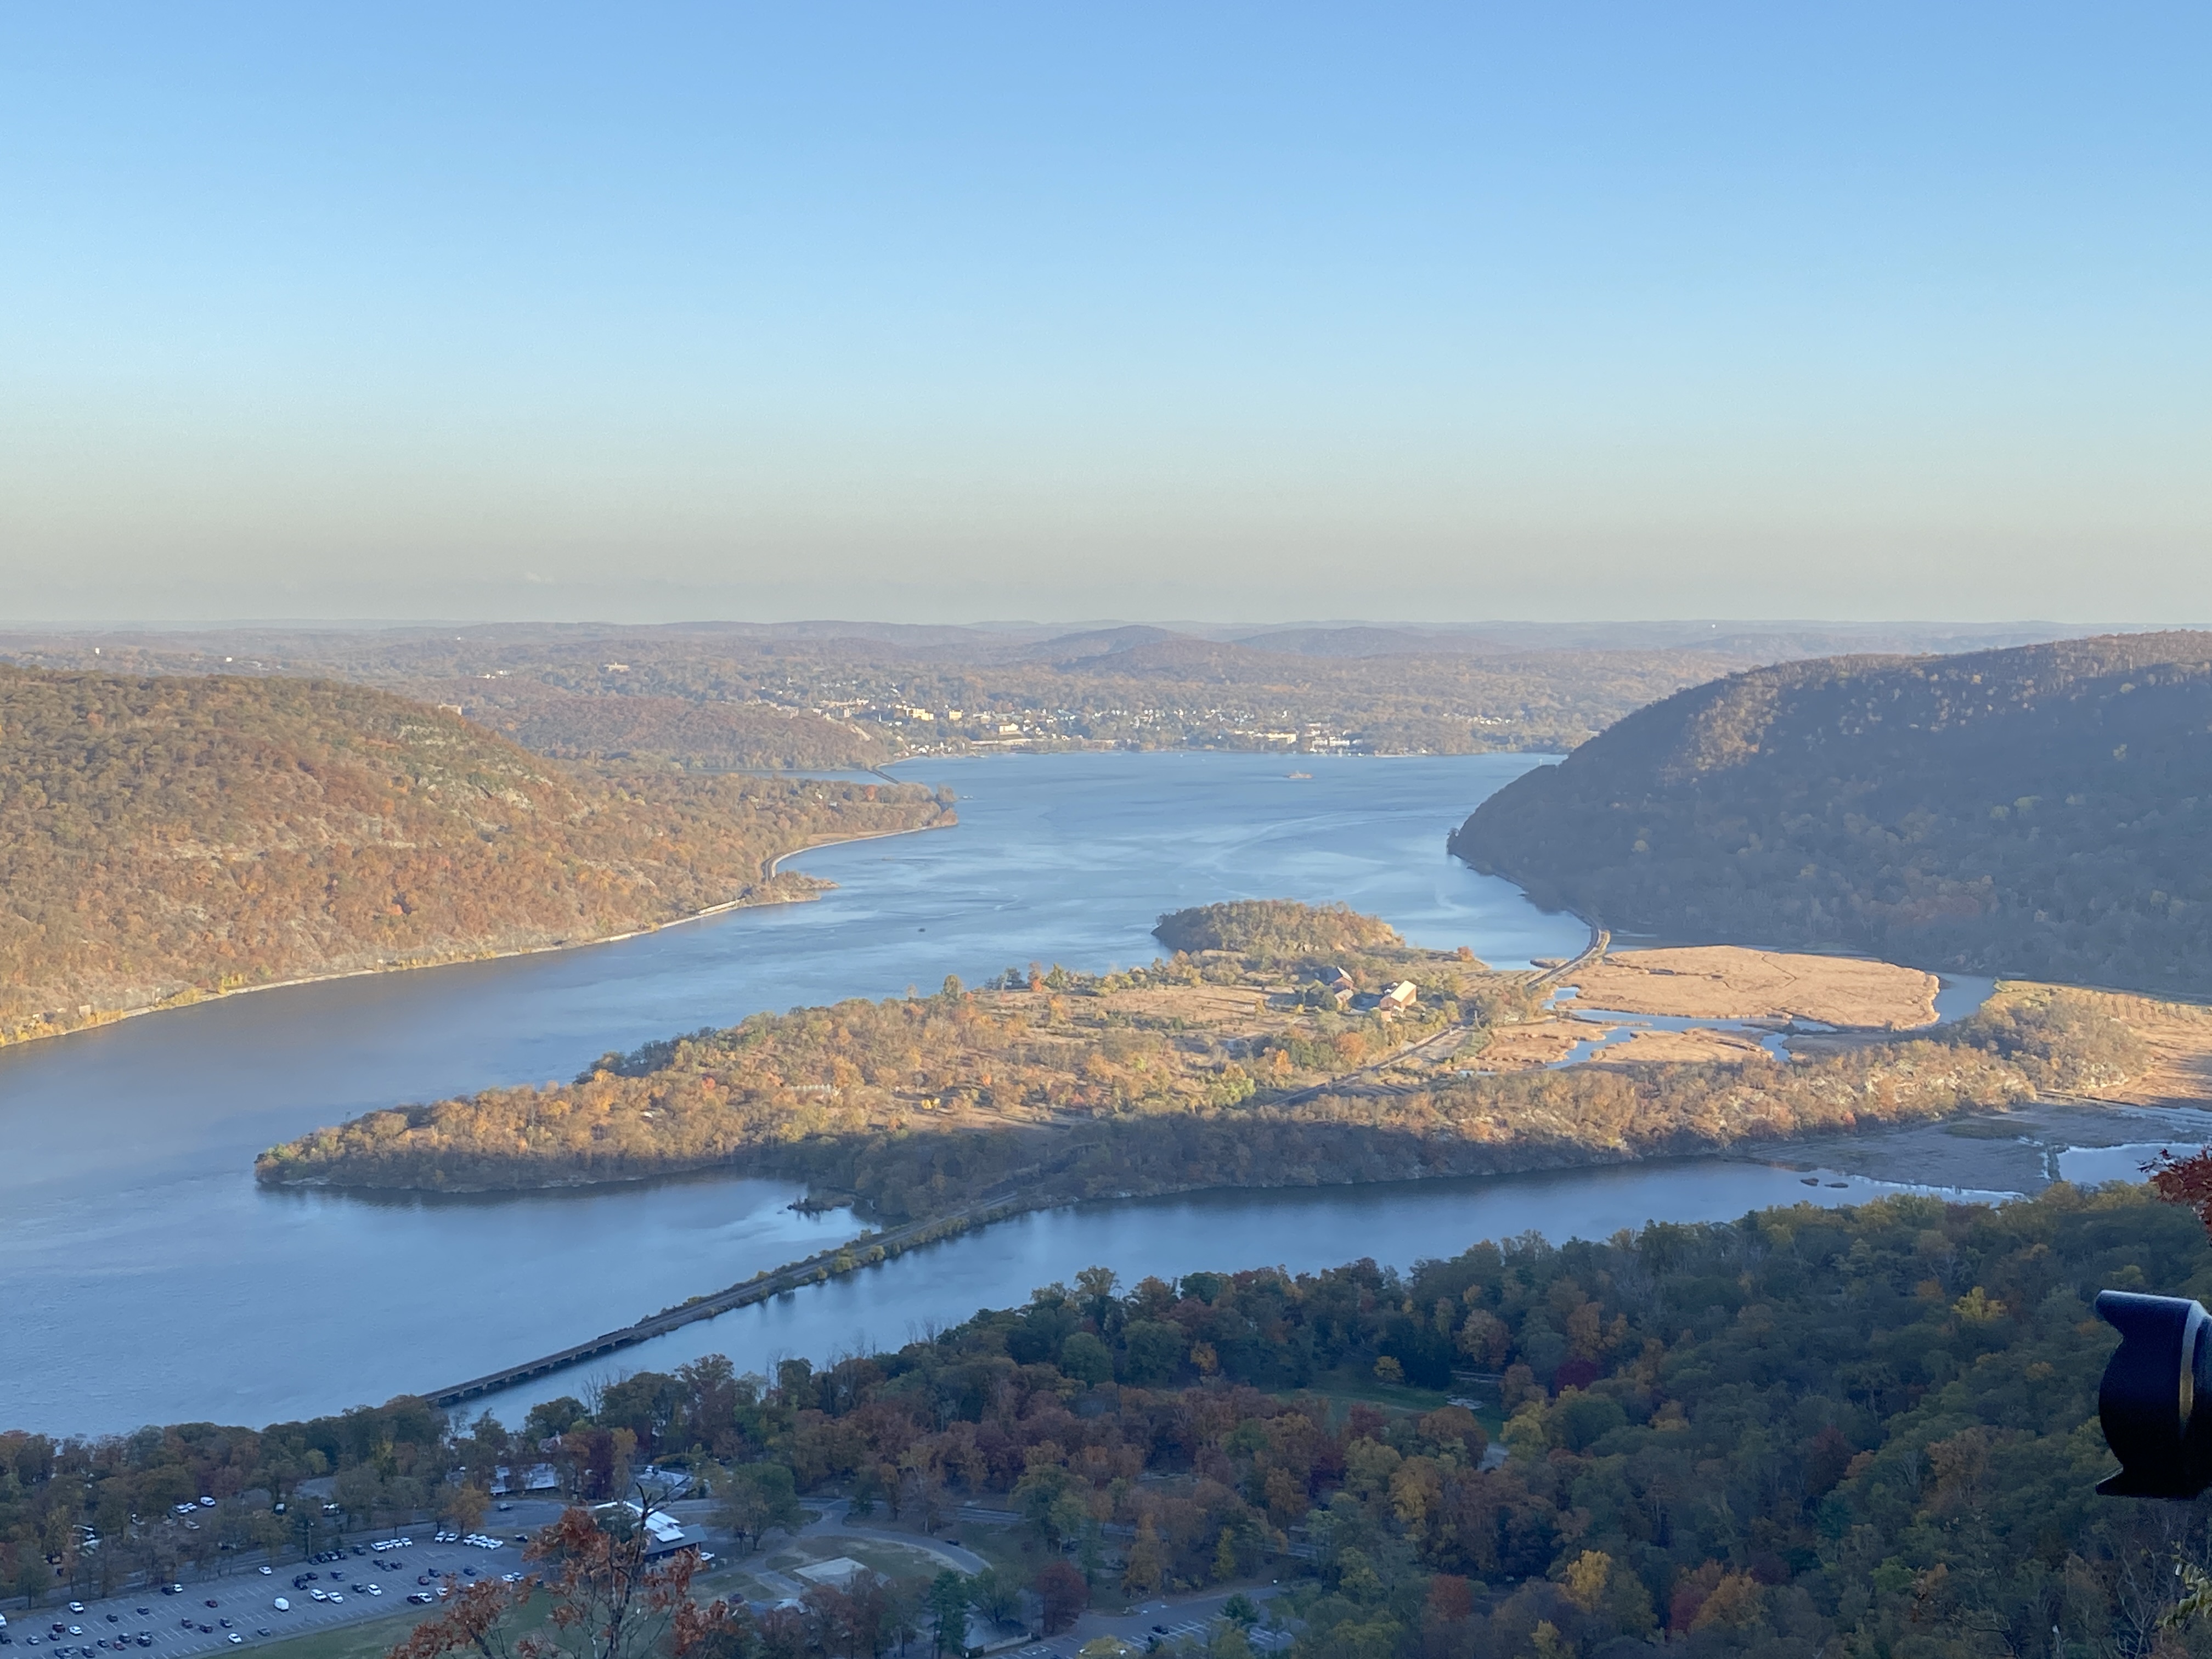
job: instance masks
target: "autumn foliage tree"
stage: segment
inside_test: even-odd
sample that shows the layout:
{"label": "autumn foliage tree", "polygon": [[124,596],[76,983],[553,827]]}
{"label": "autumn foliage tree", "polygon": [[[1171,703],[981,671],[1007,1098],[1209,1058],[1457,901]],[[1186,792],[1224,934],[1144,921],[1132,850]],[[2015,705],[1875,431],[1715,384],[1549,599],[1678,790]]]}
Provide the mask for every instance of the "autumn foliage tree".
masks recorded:
{"label": "autumn foliage tree", "polygon": [[1040,1626],[1048,1636],[1066,1629],[1089,1602],[1090,1588],[1081,1571],[1064,1559],[1048,1562],[1037,1573],[1033,1587],[1040,1600]]}
{"label": "autumn foliage tree", "polygon": [[2191,1153],[2178,1156],[2169,1149],[2164,1150],[2143,1168],[2150,1187],[2161,1200],[2191,1208],[2212,1236],[2212,1145]]}
{"label": "autumn foliage tree", "polygon": [[[423,1623],[391,1650],[387,1659],[441,1659],[453,1652],[471,1651],[484,1659],[640,1659],[665,1649],[678,1658],[726,1659],[746,1651],[744,1609],[719,1601],[702,1606],[690,1593],[698,1559],[686,1550],[656,1562],[648,1559],[650,1503],[632,1516],[619,1509],[606,1520],[574,1506],[533,1540],[524,1553],[538,1569],[514,1585],[485,1582],[449,1586],[454,1593],[441,1615]],[[547,1628],[515,1634],[515,1613],[540,1591],[551,1598]]]}

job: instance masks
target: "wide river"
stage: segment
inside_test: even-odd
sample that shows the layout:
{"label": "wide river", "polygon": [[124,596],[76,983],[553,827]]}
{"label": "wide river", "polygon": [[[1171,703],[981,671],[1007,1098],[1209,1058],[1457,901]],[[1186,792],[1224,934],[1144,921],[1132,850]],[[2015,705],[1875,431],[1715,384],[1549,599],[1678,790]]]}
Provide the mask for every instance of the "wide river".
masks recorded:
{"label": "wide river", "polygon": [[[1584,931],[1446,856],[1444,836],[1480,799],[1537,763],[1527,757],[1315,760],[1169,753],[1026,757],[921,763],[902,773],[959,793],[958,828],[813,851],[793,864],[841,884],[819,902],[734,913],[614,945],[242,995],[0,1052],[0,1426],[89,1433],[196,1419],[256,1425],[441,1386],[575,1341],[817,1249],[854,1231],[850,1214],[798,1215],[791,1184],[717,1175],[578,1193],[422,1200],[261,1191],[251,1176],[253,1155],[273,1142],[380,1105],[571,1075],[603,1052],[773,1007],[902,992],[1040,960],[1091,969],[1152,959],[1157,915],[1178,906],[1244,896],[1350,901],[1431,947],[1468,945],[1495,965],[1574,953]],[[1065,1209],[1024,1218],[762,1307],[726,1316],[495,1401],[503,1417],[600,1376],[721,1351],[752,1370],[776,1357],[891,1346],[1097,1262],[1138,1277],[1267,1263],[1307,1270],[1366,1255],[1400,1265],[1522,1231],[1597,1237],[1650,1219],[1721,1219],[1766,1202],[1849,1201],[1893,1188],[1859,1172],[1812,1186],[1788,1168],[1714,1159],[1534,1177],[1315,1191],[1225,1193]]]}

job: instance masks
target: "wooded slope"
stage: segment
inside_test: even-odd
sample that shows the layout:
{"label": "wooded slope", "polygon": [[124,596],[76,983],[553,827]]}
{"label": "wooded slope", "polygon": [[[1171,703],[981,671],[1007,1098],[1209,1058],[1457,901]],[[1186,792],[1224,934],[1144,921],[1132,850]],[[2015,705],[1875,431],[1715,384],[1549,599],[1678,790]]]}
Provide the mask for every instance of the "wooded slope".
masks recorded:
{"label": "wooded slope", "polygon": [[214,677],[135,678],[0,667],[0,1040],[52,1032],[161,1001],[262,981],[516,951],[636,930],[733,900],[769,896],[764,867],[776,855],[821,840],[950,821],[946,805],[921,789],[747,778],[613,777],[577,775],[447,713],[381,692],[308,680]]}
{"label": "wooded slope", "polygon": [[1944,658],[1836,658],[1755,670],[1678,694],[1625,719],[1555,767],[1532,771],[1482,804],[1452,839],[1456,854],[1602,926],[1690,939],[1844,947],[1915,964],[2184,993],[2212,990],[2212,868],[2203,855],[2212,828],[2212,635],[2179,632],[2097,638]]}

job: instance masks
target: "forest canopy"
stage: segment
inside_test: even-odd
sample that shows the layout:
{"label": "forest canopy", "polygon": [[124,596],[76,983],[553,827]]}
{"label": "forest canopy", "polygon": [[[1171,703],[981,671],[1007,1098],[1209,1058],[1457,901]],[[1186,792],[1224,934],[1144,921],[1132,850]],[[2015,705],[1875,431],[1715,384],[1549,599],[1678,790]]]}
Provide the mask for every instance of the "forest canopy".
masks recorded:
{"label": "forest canopy", "polygon": [[1194,953],[1220,950],[1267,958],[1325,957],[1335,952],[1403,945],[1397,932],[1378,918],[1360,915],[1341,902],[1316,907],[1288,900],[1230,901],[1162,915],[1152,933],[1171,951]]}
{"label": "forest canopy", "polygon": [[[224,1540],[315,1546],[319,1505],[271,1511],[305,1480],[325,1476],[356,1522],[449,1508],[490,1488],[502,1467],[544,1461],[574,1501],[612,1497],[647,1463],[686,1469],[723,1492],[782,1494],[781,1505],[752,1504],[751,1531],[790,1522],[792,1493],[833,1492],[933,1526],[966,1503],[1017,1515],[1039,1559],[1134,1598],[1260,1577],[1280,1578],[1297,1659],[1500,1659],[1534,1653],[1815,1656],[2201,1653],[2203,1626],[2163,1628],[2212,1547],[2178,1506],[2092,1495],[2112,1465],[2094,1418],[2097,1378],[2115,1340],[2090,1302],[2107,1285],[2203,1297],[2212,1291],[2212,1249],[2191,1214],[2132,1187],[2060,1186],[1994,1208],[1905,1194],[1844,1210],[1804,1206],[1554,1245],[1534,1236],[1439,1252],[1404,1271],[1364,1261],[1317,1273],[1223,1269],[1125,1286],[1103,1266],[903,1348],[746,1376],[719,1355],[540,1403],[522,1424],[450,1421],[412,1400],[254,1431],[197,1423],[89,1442],[0,1432],[0,1576],[51,1595],[215,1552]],[[769,1620],[732,1633],[732,1659],[807,1659],[827,1651]],[[167,1515],[179,1493],[216,1498],[204,1529],[186,1534]]]}
{"label": "forest canopy", "polygon": [[1626,718],[1556,766],[1533,769],[1481,804],[1452,839],[1459,857],[1522,884],[1537,901],[1610,928],[1708,941],[1844,948],[1914,965],[2193,994],[2212,991],[2212,869],[2202,854],[2212,830],[2212,634],[2177,632],[2103,637],[1942,658],[1843,657],[1756,670],[1685,691]]}
{"label": "forest canopy", "polygon": [[149,1006],[294,977],[413,965],[575,942],[654,927],[720,904],[806,894],[807,881],[769,875],[775,858],[821,841],[950,823],[949,802],[916,786],[569,771],[445,711],[377,691],[305,679],[210,676],[145,678],[0,668],[0,1042],[70,1029]]}

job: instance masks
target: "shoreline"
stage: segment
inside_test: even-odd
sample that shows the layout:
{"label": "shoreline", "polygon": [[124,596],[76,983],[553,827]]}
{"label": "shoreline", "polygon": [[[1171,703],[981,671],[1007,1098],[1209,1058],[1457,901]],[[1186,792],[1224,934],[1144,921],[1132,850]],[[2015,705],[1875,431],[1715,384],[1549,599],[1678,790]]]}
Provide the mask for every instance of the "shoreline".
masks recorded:
{"label": "shoreline", "polygon": [[[0,1035],[0,1050],[83,1034],[144,1016],[183,1011],[203,1004],[256,994],[318,984],[484,962],[505,960],[622,943],[744,909],[812,902],[823,891],[836,890],[836,884],[824,880],[823,886],[806,892],[761,897],[739,897],[642,927],[619,933],[500,950],[455,953],[380,966],[341,969],[216,990],[191,989],[160,1001],[132,1008],[97,1012],[82,1024],[11,1036]],[[768,864],[760,885],[776,880],[786,860],[829,848],[957,828],[956,818],[902,830],[829,838],[778,854]]]}
{"label": "shoreline", "polygon": [[[1956,1195],[1960,1202],[1992,1202],[2027,1195],[2009,1189],[1970,1188],[1807,1163],[1787,1156],[1793,1147],[1832,1149],[1853,1135],[1826,1129],[1803,1135],[1749,1137],[1728,1144],[1608,1155],[1594,1148],[1582,1156],[1509,1161],[1509,1166],[1474,1171],[1437,1169],[1393,1176],[1334,1182],[1317,1180],[1244,1183],[1176,1182],[1084,1196],[1039,1192],[988,1194],[938,1215],[878,1229],[865,1227],[853,1237],[723,1288],[693,1297],[583,1342],[418,1396],[434,1407],[447,1409],[663,1336],[684,1327],[870,1267],[884,1266],[915,1249],[1035,1213],[1090,1203],[1127,1203],[1208,1193],[1317,1191],[1333,1188],[1380,1187],[1438,1180],[1498,1180],[1708,1161],[1754,1164],[1799,1171],[1815,1168],[1916,1191]],[[2002,1111],[1978,1107],[1912,1121],[1875,1126],[1873,1133],[1941,1132],[1945,1125],[1970,1118],[1999,1118],[2031,1106],[2069,1106],[2075,1103],[2034,1099]],[[661,1173],[672,1176],[714,1169],[711,1164]]]}

